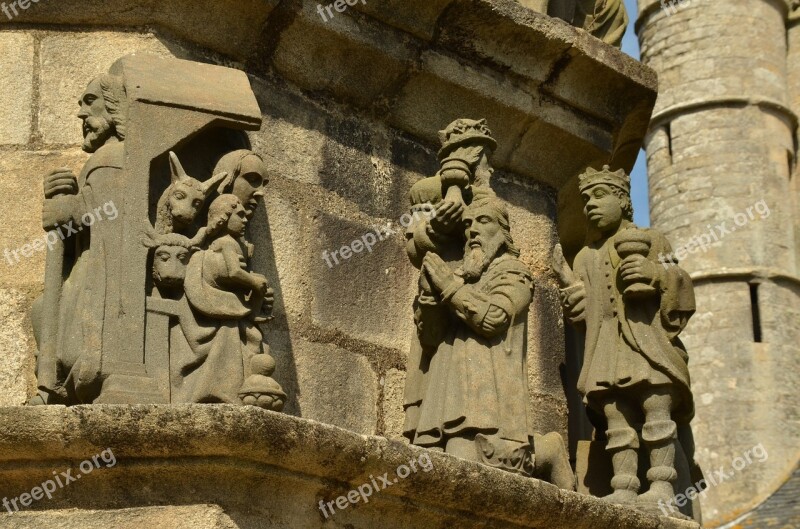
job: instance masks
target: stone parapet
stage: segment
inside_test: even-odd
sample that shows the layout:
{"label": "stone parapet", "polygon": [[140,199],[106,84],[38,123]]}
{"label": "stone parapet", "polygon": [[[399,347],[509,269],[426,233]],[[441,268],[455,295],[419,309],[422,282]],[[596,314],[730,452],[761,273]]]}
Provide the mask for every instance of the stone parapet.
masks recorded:
{"label": "stone parapet", "polygon": [[[697,529],[694,523],[652,516],[604,503],[598,499],[560,490],[546,483],[378,437],[364,436],[327,425],[252,408],[220,405],[103,407],[0,408],[0,497],[16,498],[62,471],[82,476],[16,514],[0,513],[0,526],[11,529],[34,526],[40,529],[68,526],[93,527],[180,527],[233,529],[347,527],[352,529],[458,527],[581,529]],[[364,484],[386,484],[378,476],[387,477],[390,484],[377,492],[326,515],[321,512],[319,504],[333,501]],[[81,471],[80,464],[101,453],[105,455],[89,474]],[[400,480],[413,459],[418,467]]]}

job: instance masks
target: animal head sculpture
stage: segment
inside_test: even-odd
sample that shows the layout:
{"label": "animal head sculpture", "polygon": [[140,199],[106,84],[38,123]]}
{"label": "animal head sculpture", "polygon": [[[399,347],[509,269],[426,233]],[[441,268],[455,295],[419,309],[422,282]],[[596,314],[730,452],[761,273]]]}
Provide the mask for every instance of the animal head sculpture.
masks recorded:
{"label": "animal head sculpture", "polygon": [[158,234],[182,233],[192,225],[203,207],[205,201],[218,185],[227,177],[227,173],[218,173],[206,182],[201,182],[186,173],[174,151],[169,153],[172,182],[159,199],[157,209],[156,230]]}

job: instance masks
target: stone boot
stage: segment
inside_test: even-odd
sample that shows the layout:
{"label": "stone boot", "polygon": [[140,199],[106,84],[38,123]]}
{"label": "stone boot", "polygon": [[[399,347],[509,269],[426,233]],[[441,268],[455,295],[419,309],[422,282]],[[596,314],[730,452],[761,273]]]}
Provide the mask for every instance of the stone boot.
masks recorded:
{"label": "stone boot", "polygon": [[659,504],[664,505],[673,500],[675,493],[673,484],[677,479],[677,472],[675,468],[675,463],[677,436],[677,427],[674,421],[655,421],[646,423],[643,428],[642,437],[648,447],[650,456],[650,468],[647,473],[647,478],[650,483],[649,491],[641,495],[636,502],[638,507],[644,510],[658,512]]}
{"label": "stone boot", "polygon": [[611,481],[611,485],[614,490],[612,494],[603,498],[604,501],[620,505],[631,504],[637,500],[640,482],[637,476],[639,439],[636,431],[631,428],[607,430],[608,443],[607,450],[611,453],[614,475]]}

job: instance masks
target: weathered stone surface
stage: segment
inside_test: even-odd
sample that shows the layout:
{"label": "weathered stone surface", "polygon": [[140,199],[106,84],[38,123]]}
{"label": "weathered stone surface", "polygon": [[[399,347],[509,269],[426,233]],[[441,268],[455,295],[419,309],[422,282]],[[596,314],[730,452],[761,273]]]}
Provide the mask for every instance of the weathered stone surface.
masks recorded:
{"label": "weathered stone surface", "polygon": [[[274,8],[277,2],[244,2],[232,8],[195,9],[181,1],[168,9],[149,2],[130,7],[125,0],[114,0],[93,11],[72,0],[55,3],[40,3],[14,20],[29,23],[142,26],[154,24],[213,51],[246,63],[262,74],[267,66],[275,66],[305,90],[315,91],[386,117],[395,127],[434,143],[437,126],[467,112],[494,115],[493,126],[509,135],[498,139],[507,147],[498,155],[497,166],[560,187],[587,164],[612,161],[628,169],[633,165],[655,95],[656,80],[651,71],[580,30],[527,9],[510,0],[481,0],[477,3],[461,2],[438,3],[420,2],[403,7],[416,13],[409,22],[398,22],[396,9],[380,10],[368,7],[363,17],[354,8],[324,23],[313,5],[298,3]],[[591,71],[593,91],[575,90],[575,80],[584,78]],[[492,68],[511,69],[518,82],[491,75]],[[431,43],[418,37],[435,33],[438,41]],[[393,48],[384,42],[387,37],[399,44]],[[335,53],[328,52],[331,42],[337,43]],[[455,92],[464,96],[457,106]]]}
{"label": "weathered stone surface", "polygon": [[377,424],[378,378],[366,358],[330,344],[308,342],[304,340],[295,340],[292,345],[292,351],[297,370],[299,415],[303,417],[334,425],[356,432],[369,435],[375,433]]}
{"label": "weathered stone surface", "polygon": [[41,74],[39,116],[39,130],[44,143],[73,145],[82,143],[81,122],[75,116],[78,111],[78,98],[83,92],[89,80],[106,71],[119,57],[136,52],[155,53],[162,56],[171,56],[172,52],[152,34],[124,34],[99,31],[101,32],[57,33],[46,34],[41,40],[40,62]]}
{"label": "weathered stone surface", "polygon": [[382,435],[390,439],[406,440],[403,436],[404,415],[403,404],[404,389],[406,377],[405,372],[397,369],[392,368],[387,371],[385,375],[381,380],[381,384],[383,388],[382,415],[384,428],[383,429]]}
{"label": "weathered stone surface", "polygon": [[33,527],[40,529],[62,529],[66,527],[79,527],[83,529],[106,529],[110,527],[117,529],[139,529],[143,527],[179,529],[235,529],[239,527],[234,520],[217,505],[192,506],[146,507],[110,511],[92,510],[55,510],[44,515],[33,512],[18,512],[2,521],[7,529],[25,529]]}
{"label": "weathered stone surface", "polygon": [[0,405],[8,406],[25,404],[35,388],[34,365],[34,356],[35,346],[28,330],[30,323],[28,315],[35,292],[0,287],[0,321],[4,322],[0,328],[0,355],[3,359],[3,367],[0,371]]}
{"label": "weathered stone surface", "polygon": [[14,96],[3,100],[3,111],[0,115],[0,145],[27,144],[31,135],[34,106],[33,100],[34,80],[34,37],[28,33],[20,32],[5,32],[0,35],[0,87],[9,94]]}
{"label": "weathered stone surface", "polygon": [[[413,325],[409,300],[413,299],[413,289],[416,279],[413,269],[405,260],[404,230],[395,219],[390,229],[395,232],[381,240],[374,230],[386,232],[387,222],[374,224],[333,214],[321,214],[317,220],[318,239],[312,248],[311,273],[316,279],[311,305],[311,318],[314,323],[325,329],[338,329],[357,339],[405,352]],[[370,241],[370,233],[377,241],[371,252],[366,247],[364,241]],[[343,247],[349,247],[346,253],[347,259],[341,257]],[[354,240],[356,249],[363,248],[359,253],[352,251]],[[323,259],[323,252],[327,252],[328,260]],[[338,285],[334,289],[323,285]],[[403,320],[401,315],[407,315],[409,319]]]}
{"label": "weathered stone surface", "polygon": [[[149,521],[161,513],[152,510],[120,511],[120,502],[135,510],[164,504],[185,505],[175,515],[190,511],[196,519],[244,529],[269,529],[281,527],[326,527],[331,524],[366,529],[380,525],[393,529],[426,529],[445,526],[460,527],[585,529],[612,527],[623,529],[697,529],[696,524],[642,514],[557,488],[545,483],[377,437],[366,437],[331,426],[256,409],[217,405],[190,405],[173,407],[141,406],[52,407],[35,409],[7,408],[0,410],[0,495],[13,498],[52,477],[53,469],[79,473],[78,462],[111,448],[116,464],[109,469],[104,465],[35,504],[35,511],[18,518],[37,527],[52,528],[65,514],[58,509],[73,509],[68,516],[83,517],[87,511],[102,510],[115,527],[128,527],[117,522],[135,514]],[[431,465],[416,463],[418,470],[369,497],[369,503],[359,502],[331,515],[327,521],[319,508],[319,502],[335,501],[337,497],[387,472],[390,477],[411,460],[429,460]],[[13,518],[20,514],[0,514],[2,525],[23,523]],[[219,514],[218,505],[233,522],[232,526]]]}
{"label": "weathered stone surface", "polygon": [[19,10],[19,14],[10,21],[5,17],[0,18],[0,26],[9,23],[54,24],[69,26],[101,26],[142,27],[156,25],[162,26],[180,38],[190,40],[208,48],[216,50],[238,60],[244,60],[252,53],[268,15],[278,5],[278,0],[245,0],[233,3],[210,3],[202,9],[197,9],[197,3],[190,0],[181,0],[167,4],[154,0],[131,2],[127,0],[93,1],[89,4],[71,0],[31,3],[27,10]]}

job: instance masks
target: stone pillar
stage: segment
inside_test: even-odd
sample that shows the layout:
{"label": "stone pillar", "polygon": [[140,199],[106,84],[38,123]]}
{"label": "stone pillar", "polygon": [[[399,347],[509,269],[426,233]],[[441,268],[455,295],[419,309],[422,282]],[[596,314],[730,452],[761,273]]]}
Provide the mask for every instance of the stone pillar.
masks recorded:
{"label": "stone pillar", "polygon": [[[642,61],[659,73],[659,95],[646,141],[653,226],[666,232],[679,259],[695,280],[698,311],[683,335],[691,358],[690,366],[697,411],[694,427],[698,461],[709,479],[723,467],[729,479],[711,485],[703,497],[703,515],[708,527],[719,525],[756,506],[781,486],[797,460],[796,380],[796,348],[800,340],[800,281],[797,277],[796,211],[792,196],[798,191],[791,177],[794,165],[796,116],[787,85],[786,5],[780,1],[742,0],[734,3],[698,0],[664,4],[653,0],[639,0],[638,31],[642,47]],[[760,445],[768,452],[768,458],[754,458],[737,471],[747,453]]]}

